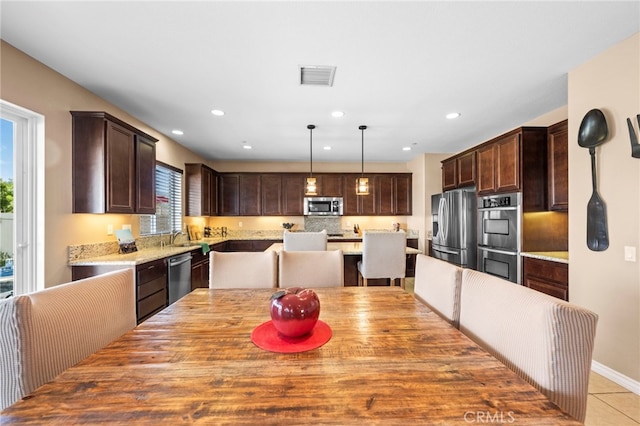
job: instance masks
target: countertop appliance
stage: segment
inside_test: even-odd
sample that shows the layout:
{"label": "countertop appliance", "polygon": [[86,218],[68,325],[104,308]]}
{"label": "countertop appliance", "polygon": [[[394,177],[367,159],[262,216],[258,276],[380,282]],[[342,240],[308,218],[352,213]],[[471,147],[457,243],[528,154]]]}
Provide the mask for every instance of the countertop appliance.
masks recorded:
{"label": "countertop appliance", "polygon": [[191,261],[192,257],[191,253],[187,253],[171,257],[168,260],[168,301],[169,305],[175,302],[187,294],[191,292]]}
{"label": "countertop appliance", "polygon": [[343,213],[343,197],[304,197],[304,215],[309,216],[341,216]]}
{"label": "countertop appliance", "polygon": [[478,270],[497,276],[516,283],[521,283],[521,259],[520,255],[521,245],[521,193],[509,193],[478,197],[477,229],[478,237]]}
{"label": "countertop appliance", "polygon": [[476,269],[476,198],[475,187],[469,187],[432,195],[431,200],[432,228],[433,232],[432,243],[432,251],[433,257],[444,260],[462,267]]}

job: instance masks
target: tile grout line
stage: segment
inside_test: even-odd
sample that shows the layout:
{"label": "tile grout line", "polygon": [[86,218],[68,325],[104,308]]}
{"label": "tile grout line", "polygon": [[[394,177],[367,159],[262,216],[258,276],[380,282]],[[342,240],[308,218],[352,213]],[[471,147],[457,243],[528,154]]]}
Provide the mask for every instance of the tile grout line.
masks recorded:
{"label": "tile grout line", "polygon": [[640,423],[616,407],[598,397],[598,395],[624,394],[632,394],[632,392],[611,392],[607,393],[605,392],[601,392],[597,394],[589,394],[593,396],[601,402],[613,409],[636,424],[640,424]]}

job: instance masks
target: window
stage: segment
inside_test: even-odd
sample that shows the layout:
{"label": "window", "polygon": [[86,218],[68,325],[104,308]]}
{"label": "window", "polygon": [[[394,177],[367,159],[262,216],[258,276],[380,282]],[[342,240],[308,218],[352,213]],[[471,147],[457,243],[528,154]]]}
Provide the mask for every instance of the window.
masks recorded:
{"label": "window", "polygon": [[44,116],[5,101],[0,100],[0,122],[1,128],[0,155],[2,190],[0,237],[0,256],[3,260],[0,271],[0,298],[28,293],[44,288]]}
{"label": "window", "polygon": [[140,216],[140,231],[141,235],[169,233],[182,230],[182,170],[160,162],[156,162],[156,169],[155,173],[156,181],[156,215],[144,215]]}

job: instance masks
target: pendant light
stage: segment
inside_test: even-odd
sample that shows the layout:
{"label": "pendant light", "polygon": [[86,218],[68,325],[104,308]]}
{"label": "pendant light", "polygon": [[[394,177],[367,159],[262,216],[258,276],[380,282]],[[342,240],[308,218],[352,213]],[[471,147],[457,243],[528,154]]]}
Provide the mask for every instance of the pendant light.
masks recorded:
{"label": "pendant light", "polygon": [[369,195],[369,179],[366,177],[364,177],[364,130],[368,129],[365,124],[358,127],[360,128],[362,135],[362,149],[361,172],[361,176],[356,181],[356,195]]}
{"label": "pendant light", "polygon": [[310,132],[310,176],[306,178],[305,195],[308,196],[312,196],[317,195],[317,190],[316,179],[313,175],[312,168],[312,151],[313,153],[312,144],[312,133],[316,126],[310,123],[307,127]]}

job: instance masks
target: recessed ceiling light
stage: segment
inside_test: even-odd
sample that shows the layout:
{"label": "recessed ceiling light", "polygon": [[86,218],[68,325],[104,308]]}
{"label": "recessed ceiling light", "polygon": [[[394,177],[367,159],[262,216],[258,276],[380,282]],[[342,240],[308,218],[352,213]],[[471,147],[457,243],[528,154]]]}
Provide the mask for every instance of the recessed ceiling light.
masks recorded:
{"label": "recessed ceiling light", "polygon": [[332,116],[337,118],[342,117],[344,116],[344,112],[340,111],[335,111],[331,113]]}
{"label": "recessed ceiling light", "polygon": [[410,147],[403,147],[402,150],[405,151],[409,151],[413,149]]}
{"label": "recessed ceiling light", "polygon": [[252,146],[250,145],[243,145],[243,149],[250,150],[252,149]]}
{"label": "recessed ceiling light", "polygon": [[460,117],[461,114],[456,112],[453,112],[448,114],[446,116],[447,119],[454,119]]}
{"label": "recessed ceiling light", "polygon": [[175,130],[172,130],[172,134],[177,135],[182,135],[185,133],[182,131],[177,129],[173,129]]}
{"label": "recessed ceiling light", "polygon": [[324,146],[323,149],[328,151],[332,149],[332,147],[330,146]]}
{"label": "recessed ceiling light", "polygon": [[216,116],[221,116],[225,115],[224,111],[216,109],[215,109],[211,111],[212,114]]}

